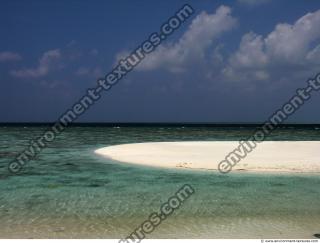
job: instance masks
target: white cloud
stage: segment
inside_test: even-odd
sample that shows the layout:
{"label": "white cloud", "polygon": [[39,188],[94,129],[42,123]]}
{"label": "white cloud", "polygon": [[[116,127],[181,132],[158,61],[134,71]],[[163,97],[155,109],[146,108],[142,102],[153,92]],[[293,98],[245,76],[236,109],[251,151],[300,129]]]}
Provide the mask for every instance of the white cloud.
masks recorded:
{"label": "white cloud", "polygon": [[54,66],[54,65],[59,58],[60,60],[61,54],[61,53],[59,49],[54,49],[56,50],[50,50],[44,53],[40,59],[39,58],[39,63],[37,67],[35,68],[27,68],[19,70],[15,70],[11,71],[11,75],[12,75],[19,78],[37,78],[42,77],[48,74],[48,73]]}
{"label": "white cloud", "polygon": [[271,32],[265,40],[266,50],[268,52],[269,56],[287,61],[297,61],[302,58],[304,58],[306,54],[309,49],[312,42],[318,40],[320,36],[320,30],[319,26],[320,22],[320,10],[313,13],[309,13],[305,15],[298,20],[293,25],[287,24],[278,24],[273,32]]}
{"label": "white cloud", "polygon": [[22,57],[17,53],[12,52],[8,51],[4,51],[6,52],[0,52],[0,62],[16,61],[18,61],[22,59]]}
{"label": "white cloud", "polygon": [[243,67],[243,68],[248,67],[261,67],[265,66],[268,60],[267,55],[264,53],[263,48],[264,43],[262,37],[250,32],[242,37],[242,38],[239,49],[230,59],[230,62],[232,66]]}
{"label": "white cloud", "polygon": [[315,64],[320,64],[320,46],[313,47],[314,43],[320,41],[320,10],[313,13],[309,13],[300,18],[292,25],[285,23],[277,24],[274,30],[265,37],[256,34],[252,32],[244,35],[242,39],[238,50],[229,58],[229,62],[227,66],[223,71],[224,75],[230,79],[239,80],[246,80],[250,79],[261,80],[267,80],[275,70],[285,66],[287,68],[291,66],[294,71],[297,66],[301,69],[310,69],[310,65]]}
{"label": "white cloud", "polygon": [[[138,70],[154,70],[165,69],[180,76],[184,75],[184,80],[192,79],[201,81],[206,80],[213,84],[218,85],[225,81],[245,81],[254,82],[261,81],[266,84],[270,82],[277,82],[281,85],[287,82],[294,82],[304,78],[308,75],[319,72],[320,60],[320,10],[306,14],[293,23],[278,23],[271,32],[265,35],[260,35],[256,33],[252,32],[247,33],[242,36],[239,46],[233,53],[227,55],[225,44],[221,44],[217,40],[219,36],[233,28],[237,22],[231,14],[230,7],[220,6],[215,13],[209,14],[205,12],[200,13],[192,22],[186,32],[175,42],[159,46],[157,50],[146,57],[137,67]],[[118,58],[122,57],[128,54],[127,52],[118,53]]]}
{"label": "white cloud", "polygon": [[[236,24],[236,19],[231,16],[231,8],[224,6],[220,6],[215,13],[209,14],[205,12],[201,12],[192,22],[188,29],[177,42],[159,46],[157,50],[150,54],[137,66],[137,70],[151,70],[159,68],[164,68],[169,70],[172,72],[183,72],[187,66],[193,63],[204,60],[206,54],[206,50],[212,45],[213,41],[217,39],[221,34],[233,28]],[[121,53],[116,56],[121,57],[124,52]]]}

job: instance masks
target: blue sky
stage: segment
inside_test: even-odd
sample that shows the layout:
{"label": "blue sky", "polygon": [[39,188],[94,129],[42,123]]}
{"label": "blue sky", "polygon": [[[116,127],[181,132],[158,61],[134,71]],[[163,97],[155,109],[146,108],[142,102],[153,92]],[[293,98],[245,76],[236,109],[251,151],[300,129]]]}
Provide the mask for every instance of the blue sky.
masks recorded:
{"label": "blue sky", "polygon": [[[2,0],[0,10],[0,27],[1,31],[0,46],[0,122],[35,122],[54,121],[91,87],[95,86],[96,80],[109,72],[115,64],[118,57],[136,48],[152,33],[158,31],[161,25],[187,2],[195,9],[194,15],[188,20],[154,52],[149,55],[134,71],[108,92],[103,93],[103,98],[77,121],[84,122],[262,122],[292,96],[297,88],[305,86],[305,81],[320,72],[320,2],[316,0],[301,1],[295,0],[284,0],[186,1],[149,1],[145,0],[95,1],[72,0],[66,1],[28,0],[30,1]],[[290,122],[320,123],[319,107],[320,95],[315,93],[313,98],[299,111],[290,118]]]}

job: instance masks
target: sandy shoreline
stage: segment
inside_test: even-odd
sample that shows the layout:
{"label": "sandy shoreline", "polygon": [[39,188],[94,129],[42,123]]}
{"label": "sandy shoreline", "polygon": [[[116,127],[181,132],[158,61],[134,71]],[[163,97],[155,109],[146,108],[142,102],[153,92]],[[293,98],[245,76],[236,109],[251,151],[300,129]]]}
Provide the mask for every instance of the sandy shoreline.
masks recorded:
{"label": "sandy shoreline", "polygon": [[[122,162],[150,166],[172,168],[185,168],[196,169],[217,170],[218,164],[231,152],[240,145],[238,141],[217,141],[215,142],[166,142],[146,143],[126,144],[106,147],[96,150],[95,153]],[[320,141],[269,141],[258,144],[257,148],[250,153],[233,168],[234,171],[280,172],[320,173]]]}

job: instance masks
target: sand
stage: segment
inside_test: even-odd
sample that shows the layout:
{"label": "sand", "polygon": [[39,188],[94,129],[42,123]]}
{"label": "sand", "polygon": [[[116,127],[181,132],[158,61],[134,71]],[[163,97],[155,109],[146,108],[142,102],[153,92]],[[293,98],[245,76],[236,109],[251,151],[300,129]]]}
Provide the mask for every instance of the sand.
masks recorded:
{"label": "sand", "polygon": [[[216,141],[214,142],[162,142],[144,143],[126,144],[106,147],[96,150],[95,153],[121,162],[150,166],[172,168],[182,168],[212,170],[217,170],[219,163],[231,152],[239,146],[239,141]],[[320,141],[268,141],[259,143],[255,149],[233,167],[233,171],[247,171],[270,172],[285,172],[320,173]]]}

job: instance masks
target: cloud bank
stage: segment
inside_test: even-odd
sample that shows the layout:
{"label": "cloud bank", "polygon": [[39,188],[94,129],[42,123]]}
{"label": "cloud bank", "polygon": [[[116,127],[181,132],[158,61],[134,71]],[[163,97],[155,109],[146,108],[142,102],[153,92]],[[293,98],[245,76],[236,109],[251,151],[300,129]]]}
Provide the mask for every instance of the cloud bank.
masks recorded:
{"label": "cloud bank", "polygon": [[[170,42],[161,46],[154,52],[150,54],[137,66],[136,70],[147,72],[159,70],[165,71],[186,77],[199,77],[203,80],[231,82],[250,82],[273,81],[279,80],[283,81],[288,80],[293,77],[304,77],[307,73],[310,75],[320,71],[316,69],[320,63],[320,10],[306,14],[298,19],[293,24],[285,23],[278,23],[270,33],[264,36],[251,31],[243,35],[239,42],[238,48],[232,51],[227,52],[223,51],[227,48],[220,40],[223,35],[234,30],[237,25],[237,20],[232,14],[231,8],[225,6],[221,6],[213,13],[202,12],[194,18],[192,22],[187,29],[176,42]],[[254,1],[242,1],[254,4]],[[122,51],[117,56],[121,56]]]}
{"label": "cloud bank", "polygon": [[253,32],[248,33],[243,36],[238,49],[230,58],[226,67],[223,72],[229,79],[234,80],[236,79],[241,80],[251,79],[258,80],[266,80],[278,73],[278,69],[282,69],[288,71],[288,69],[295,73],[301,71],[311,70],[320,63],[320,10],[307,14],[298,19],[294,24],[282,23],[276,25],[273,31],[266,36],[259,35]]}
{"label": "cloud bank", "polygon": [[48,73],[54,66],[57,60],[61,58],[61,53],[59,49],[54,49],[56,50],[50,50],[44,53],[40,59],[39,58],[39,63],[37,67],[35,68],[26,68],[18,70],[15,70],[11,71],[11,75],[18,78],[37,78],[42,77],[48,74]]}
{"label": "cloud bank", "polygon": [[209,14],[203,10],[192,22],[187,30],[176,43],[170,43],[166,45],[159,46],[157,50],[146,57],[137,68],[139,70],[152,70],[160,68],[166,69],[172,72],[181,72],[186,71],[187,67],[196,62],[202,62],[206,56],[206,51],[213,43],[217,39],[224,33],[234,28],[237,22],[235,18],[231,16],[231,8],[224,6],[222,6],[217,9],[215,13]]}

